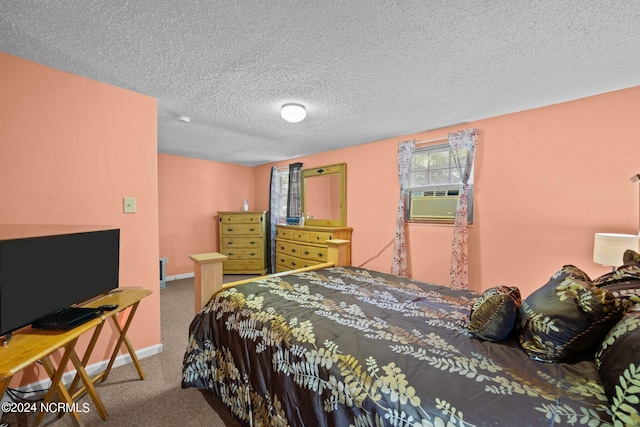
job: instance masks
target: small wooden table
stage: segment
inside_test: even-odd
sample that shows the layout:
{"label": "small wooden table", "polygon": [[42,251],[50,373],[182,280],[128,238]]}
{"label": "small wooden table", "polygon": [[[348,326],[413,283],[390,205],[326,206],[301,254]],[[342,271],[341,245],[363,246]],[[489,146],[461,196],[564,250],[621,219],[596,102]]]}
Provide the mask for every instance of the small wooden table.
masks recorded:
{"label": "small wooden table", "polygon": [[[72,329],[65,331],[55,331],[36,329],[28,327],[16,331],[7,346],[0,346],[0,396],[3,396],[13,376],[34,363],[40,361],[51,379],[51,386],[44,399],[42,408],[51,402],[57,393],[69,409],[69,415],[80,426],[80,416],[73,404],[76,399],[85,392],[89,394],[103,421],[108,418],[107,411],[94,386],[98,380],[105,381],[124,342],[141,379],[144,379],[144,374],[134,350],[126,335],[138,305],[143,298],[151,294],[151,290],[132,288],[118,288],[116,291],[95,299],[83,306],[88,307],[96,307],[106,304],[118,304],[117,308]],[[113,351],[107,369],[92,378],[88,375],[85,368],[107,318],[111,318],[119,334],[119,338]],[[75,350],[75,346],[80,336],[95,328],[93,335],[81,361]],[[62,377],[70,360],[76,370],[76,375],[68,390],[62,382]],[[49,356],[59,349],[63,349],[63,355],[56,369]],[[131,307],[124,326],[120,327],[116,315]],[[39,411],[34,425],[38,425],[42,420],[44,413]],[[81,380],[83,387],[75,391]]]}

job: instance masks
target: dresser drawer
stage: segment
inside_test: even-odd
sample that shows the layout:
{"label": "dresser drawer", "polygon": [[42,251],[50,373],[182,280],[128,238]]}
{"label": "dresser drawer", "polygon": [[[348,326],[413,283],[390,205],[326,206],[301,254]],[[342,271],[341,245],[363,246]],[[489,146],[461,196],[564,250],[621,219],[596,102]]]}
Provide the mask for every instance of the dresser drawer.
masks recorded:
{"label": "dresser drawer", "polygon": [[221,251],[223,255],[227,256],[229,260],[251,260],[249,259],[258,260],[262,260],[263,256],[262,248],[241,248],[237,247],[235,248],[225,248]]}
{"label": "dresser drawer", "polygon": [[276,273],[285,272],[285,271],[289,271],[292,269],[288,267],[283,265],[277,264],[276,265]]}
{"label": "dresser drawer", "polygon": [[300,262],[300,267],[298,268],[309,267],[319,264],[327,261],[323,261],[321,262],[305,259],[301,259]]}
{"label": "dresser drawer", "polygon": [[277,265],[285,267],[288,270],[301,268],[301,262],[300,258],[287,255],[286,254],[278,253],[276,256],[276,261]]}
{"label": "dresser drawer", "polygon": [[309,231],[309,242],[312,243],[318,243],[325,244],[326,241],[332,239],[332,234],[333,233],[329,232]]}
{"label": "dresser drawer", "polygon": [[299,247],[300,257],[306,260],[312,260],[320,262],[328,262],[328,248],[326,247],[304,246]]}
{"label": "dresser drawer", "polygon": [[263,232],[262,227],[258,224],[249,224],[229,223],[225,223],[220,225],[220,231],[222,235],[254,235],[261,236]]}
{"label": "dresser drawer", "polygon": [[320,262],[290,257],[283,255],[282,256],[278,255],[276,267],[276,272],[280,272],[289,271],[293,269],[308,267],[315,265],[320,264]]}
{"label": "dresser drawer", "polygon": [[296,244],[278,240],[276,242],[276,252],[296,257],[300,257],[300,246]]}
{"label": "dresser drawer", "polygon": [[222,251],[233,248],[256,248],[256,250],[260,250],[264,248],[263,243],[262,237],[235,237],[221,236],[221,249]]}
{"label": "dresser drawer", "polygon": [[277,237],[283,239],[292,240],[292,230],[288,229],[277,228]]}
{"label": "dresser drawer", "polygon": [[223,268],[225,272],[238,271],[243,271],[258,270],[263,269],[263,260],[235,260],[229,259],[223,262],[225,263]]}
{"label": "dresser drawer", "polygon": [[235,213],[231,214],[220,214],[220,223],[243,223],[250,224],[252,223],[257,224],[261,224],[263,215],[260,213],[249,213],[245,214],[241,213]]}
{"label": "dresser drawer", "polygon": [[305,242],[309,242],[309,233],[308,231],[300,230],[292,230],[292,240],[296,241]]}

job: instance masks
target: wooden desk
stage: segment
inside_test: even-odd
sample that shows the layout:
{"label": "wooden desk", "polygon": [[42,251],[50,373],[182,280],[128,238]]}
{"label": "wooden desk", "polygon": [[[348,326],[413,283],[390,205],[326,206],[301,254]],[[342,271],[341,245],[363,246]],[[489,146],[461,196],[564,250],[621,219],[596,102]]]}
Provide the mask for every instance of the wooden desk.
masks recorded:
{"label": "wooden desk", "polygon": [[[29,327],[16,331],[7,346],[0,346],[0,396],[3,396],[13,376],[34,363],[40,360],[51,380],[51,386],[44,399],[44,404],[50,403],[57,393],[70,408],[75,409],[73,403],[83,392],[88,392],[102,419],[108,419],[107,411],[94,386],[95,381],[106,379],[124,342],[141,379],[145,378],[138,359],[126,335],[138,305],[143,298],[151,294],[151,290],[130,288],[120,288],[115,292],[98,298],[83,306],[90,307],[97,307],[104,304],[117,304],[118,308],[112,311],[107,311],[101,316],[68,331],[51,331],[36,329]],[[119,334],[119,338],[107,367],[104,371],[92,378],[87,373],[85,368],[107,318],[111,318]],[[95,328],[93,335],[82,360],[78,356],[75,350],[75,346],[80,336]],[[62,377],[70,359],[76,370],[76,376],[68,390],[62,383]],[[63,355],[56,369],[51,361],[50,355],[59,349],[63,349]],[[117,320],[116,314],[120,313],[131,307],[124,326],[122,328]],[[68,413],[76,423],[80,425],[79,412],[72,410]],[[45,413],[39,412],[36,418],[35,425],[40,423]],[[75,390],[81,380],[83,387]]]}

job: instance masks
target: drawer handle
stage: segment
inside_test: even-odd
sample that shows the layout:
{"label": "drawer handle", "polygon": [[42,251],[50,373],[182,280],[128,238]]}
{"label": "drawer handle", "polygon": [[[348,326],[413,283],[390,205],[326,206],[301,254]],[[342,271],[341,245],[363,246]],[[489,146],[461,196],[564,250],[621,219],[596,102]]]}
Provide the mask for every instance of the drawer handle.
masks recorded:
{"label": "drawer handle", "polygon": [[257,243],[255,241],[251,241],[249,242],[251,245],[255,245]]}
{"label": "drawer handle", "polygon": [[233,243],[233,241],[228,241],[227,243],[228,245],[232,245]]}
{"label": "drawer handle", "polygon": [[280,250],[284,250],[286,248],[284,246],[280,246]]}
{"label": "drawer handle", "polygon": [[251,256],[255,256],[256,255],[255,252],[252,252],[248,254]]}
{"label": "drawer handle", "polygon": [[229,232],[232,232],[233,230],[233,228],[227,228],[228,233]]}
{"label": "drawer handle", "polygon": [[295,267],[297,264],[296,262],[291,262],[291,265]]}
{"label": "drawer handle", "polygon": [[234,255],[233,252],[227,252],[228,257],[229,256],[233,256]]}
{"label": "drawer handle", "polygon": [[249,228],[249,231],[253,232],[254,231],[257,229],[253,228]]}
{"label": "drawer handle", "polygon": [[292,248],[291,251],[291,253],[295,253],[298,251],[294,248]]}
{"label": "drawer handle", "polygon": [[321,252],[316,255],[320,258],[324,257],[323,256],[323,253]]}
{"label": "drawer handle", "polygon": [[304,252],[305,255],[309,255],[310,253],[308,250]]}

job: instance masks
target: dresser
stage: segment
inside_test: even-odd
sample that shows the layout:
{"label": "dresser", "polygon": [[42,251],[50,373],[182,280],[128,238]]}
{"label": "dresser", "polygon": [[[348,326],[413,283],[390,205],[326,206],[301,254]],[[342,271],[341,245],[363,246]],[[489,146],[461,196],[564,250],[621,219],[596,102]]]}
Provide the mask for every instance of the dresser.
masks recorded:
{"label": "dresser", "polygon": [[[328,262],[328,245],[325,241],[332,240],[351,240],[352,229],[348,227],[308,226],[285,225],[279,224],[275,226],[277,227],[276,249],[276,272],[280,272],[300,268],[316,265],[322,263]],[[350,245],[349,243],[344,261],[344,265],[350,265],[351,260]]]}
{"label": "dresser", "polygon": [[268,227],[268,213],[264,211],[239,211],[237,212],[218,212],[219,222],[220,253],[229,258],[223,263],[223,274],[267,274],[267,246],[266,231]]}

